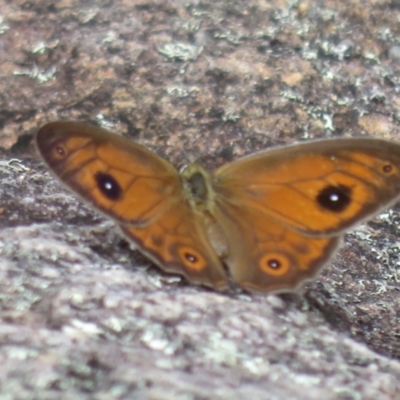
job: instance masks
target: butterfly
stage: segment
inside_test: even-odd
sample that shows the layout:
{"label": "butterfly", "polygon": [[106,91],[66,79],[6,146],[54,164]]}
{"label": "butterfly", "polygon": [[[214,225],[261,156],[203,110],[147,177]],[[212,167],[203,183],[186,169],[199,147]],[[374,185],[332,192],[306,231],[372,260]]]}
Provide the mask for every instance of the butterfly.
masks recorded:
{"label": "butterfly", "polygon": [[303,283],[314,278],[335,252],[342,235],[357,223],[368,218],[394,203],[400,195],[400,144],[372,138],[340,138],[312,141],[262,151],[226,164],[211,174],[195,162],[178,171],[167,161],[139,144],[101,128],[77,122],[60,121],[46,124],[37,133],[35,139],[37,150],[52,173],[70,189],[97,209],[117,222],[123,232],[143,254],[165,271],[182,275],[190,282],[222,290],[230,286],[230,282],[249,291],[278,292],[294,291]]}

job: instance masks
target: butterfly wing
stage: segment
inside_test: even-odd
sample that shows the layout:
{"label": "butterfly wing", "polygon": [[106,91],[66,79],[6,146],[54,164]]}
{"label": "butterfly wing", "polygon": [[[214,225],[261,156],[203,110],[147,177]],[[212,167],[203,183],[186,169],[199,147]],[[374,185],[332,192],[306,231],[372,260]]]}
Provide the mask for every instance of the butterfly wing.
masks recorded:
{"label": "butterfly wing", "polygon": [[258,153],[221,167],[215,174],[215,185],[220,197],[234,199],[235,204],[243,204],[297,231],[307,235],[338,235],[356,223],[367,218],[393,203],[400,195],[400,145],[382,140],[374,139],[351,138],[317,141],[289,146]]}
{"label": "butterfly wing", "polygon": [[217,219],[227,238],[229,251],[224,259],[233,280],[236,284],[249,290],[275,292],[293,291],[306,281],[315,278],[322,266],[329,261],[338,246],[339,238],[335,237],[312,237],[303,235],[293,230],[271,218],[258,212],[250,207],[236,206],[227,200],[217,213]]}
{"label": "butterfly wing", "polygon": [[43,159],[53,173],[68,187],[100,211],[116,220],[121,226],[126,235],[146,254],[163,269],[185,275],[190,281],[220,288],[226,286],[226,278],[222,265],[206,236],[201,216],[192,209],[184,193],[179,174],[169,163],[152,152],[132,141],[111,133],[103,129],[76,122],[54,122],[41,127],[36,136],[36,145]]}
{"label": "butterfly wing", "polygon": [[205,232],[201,216],[194,214],[193,210],[180,201],[175,202],[171,201],[170,208],[153,220],[150,226],[120,225],[121,229],[126,236],[135,242],[141,251],[164,270],[168,272],[177,273],[184,276],[189,282],[210,286],[216,289],[225,289],[228,285],[227,279],[220,260],[211,246]]}
{"label": "butterfly wing", "polygon": [[229,249],[225,261],[233,278],[240,286],[261,291],[285,291],[294,289],[304,281],[314,277],[319,270],[330,258],[337,247],[340,235],[348,228],[394,202],[400,194],[400,146],[386,141],[370,139],[341,139],[307,143],[259,153],[226,165],[217,170],[214,177],[214,189],[217,193],[215,215],[225,234]]}

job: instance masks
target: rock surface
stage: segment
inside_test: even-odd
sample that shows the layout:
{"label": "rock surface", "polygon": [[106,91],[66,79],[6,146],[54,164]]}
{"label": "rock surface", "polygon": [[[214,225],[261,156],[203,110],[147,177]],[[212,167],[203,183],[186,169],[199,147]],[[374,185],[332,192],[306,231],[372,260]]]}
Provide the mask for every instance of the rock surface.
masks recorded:
{"label": "rock surface", "polygon": [[245,154],[274,145],[309,138],[364,135],[399,140],[399,34],[400,2],[392,0],[346,1],[157,1],[75,2],[70,0],[33,2],[0,0],[0,225],[0,397],[6,399],[320,399],[400,399],[400,301],[399,210],[397,206],[347,235],[339,254],[314,283],[307,285],[301,293],[286,295],[253,295],[237,292],[222,294],[188,284],[178,277],[166,275],[129,247],[112,222],[103,219],[63,189],[48,173],[37,156],[30,139],[43,123],[64,118],[96,123],[127,135],[156,151],[178,165],[194,158],[210,169]]}

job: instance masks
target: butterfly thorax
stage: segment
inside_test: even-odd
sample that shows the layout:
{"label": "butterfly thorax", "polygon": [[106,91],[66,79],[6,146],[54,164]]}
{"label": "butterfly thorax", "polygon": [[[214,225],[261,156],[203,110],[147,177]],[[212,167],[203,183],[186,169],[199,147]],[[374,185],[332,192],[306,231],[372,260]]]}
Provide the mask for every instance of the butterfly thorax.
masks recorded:
{"label": "butterfly thorax", "polygon": [[209,241],[215,251],[219,257],[224,258],[228,253],[228,245],[225,234],[217,221],[216,214],[216,193],[214,189],[212,176],[200,166],[197,164],[190,164],[181,169],[180,171],[186,196],[194,212],[200,214],[203,225]]}
{"label": "butterfly thorax", "polygon": [[198,164],[189,164],[180,171],[183,181],[183,185],[188,199],[194,209],[201,212],[210,211],[215,194],[211,184],[211,175]]}

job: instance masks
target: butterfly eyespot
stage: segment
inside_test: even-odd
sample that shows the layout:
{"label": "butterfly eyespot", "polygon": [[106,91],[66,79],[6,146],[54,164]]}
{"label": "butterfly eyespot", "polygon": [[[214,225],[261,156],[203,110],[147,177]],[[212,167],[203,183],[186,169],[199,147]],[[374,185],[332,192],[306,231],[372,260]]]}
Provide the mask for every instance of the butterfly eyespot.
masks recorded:
{"label": "butterfly eyespot", "polygon": [[184,257],[191,263],[196,263],[198,261],[196,256],[190,253],[185,253]]}
{"label": "butterfly eyespot", "polygon": [[95,179],[98,187],[101,193],[110,200],[115,201],[121,198],[122,194],[122,190],[119,184],[115,178],[111,175],[103,172],[99,172],[95,174]]}
{"label": "butterfly eyespot", "polygon": [[65,147],[59,144],[54,147],[54,153],[57,158],[63,158],[65,157],[67,153]]}
{"label": "butterfly eyespot", "polygon": [[336,212],[342,212],[347,208],[351,201],[351,188],[343,185],[334,186],[330,185],[322,189],[318,195],[316,199],[319,205],[323,208],[329,211]]}
{"label": "butterfly eyespot", "polygon": [[284,275],[288,272],[290,267],[290,263],[288,259],[283,255],[279,253],[274,254],[273,252],[262,257],[260,261],[259,266],[261,270],[269,275],[280,276]]}
{"label": "butterfly eyespot", "polygon": [[393,168],[394,167],[390,164],[385,164],[384,166],[383,164],[382,170],[384,173],[388,173],[392,172]]}
{"label": "butterfly eyespot", "polygon": [[206,267],[206,262],[204,258],[201,254],[194,250],[190,248],[186,247],[181,247],[178,252],[181,259],[185,265],[189,268],[197,271],[201,270]]}
{"label": "butterfly eyespot", "polygon": [[279,260],[275,259],[269,259],[267,262],[268,266],[273,269],[276,270],[280,268],[281,266],[281,262]]}

